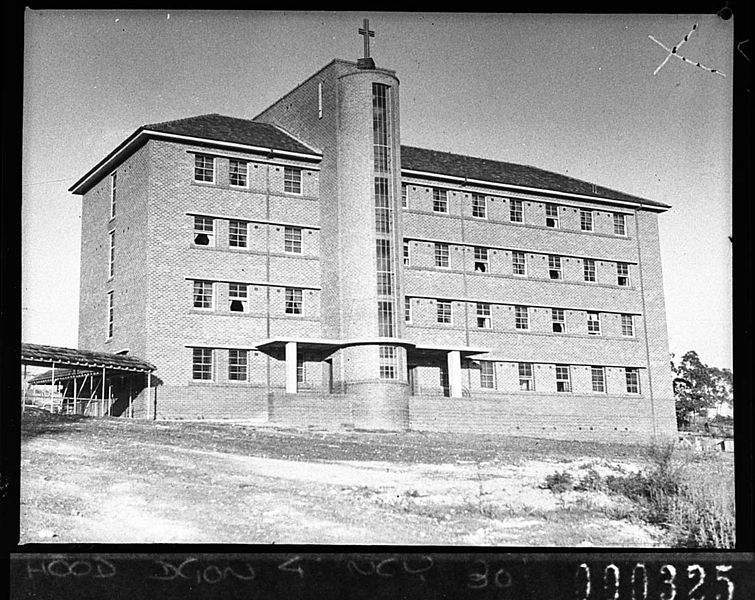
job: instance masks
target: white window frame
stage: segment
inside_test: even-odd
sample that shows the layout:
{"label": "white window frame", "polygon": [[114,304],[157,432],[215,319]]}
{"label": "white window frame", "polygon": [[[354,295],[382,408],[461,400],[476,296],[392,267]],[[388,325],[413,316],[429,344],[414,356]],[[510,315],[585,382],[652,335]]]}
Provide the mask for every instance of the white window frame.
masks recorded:
{"label": "white window frame", "polygon": [[[249,381],[249,351],[244,349],[229,349],[228,354],[227,375],[228,381],[236,383],[245,383]],[[237,376],[243,373],[243,377]]]}
{"label": "white window frame", "polygon": [[[572,390],[571,384],[570,365],[560,365],[555,365],[556,383],[556,393],[570,393]],[[559,389],[559,384],[562,384],[561,389]],[[564,373],[566,377],[563,377]]]}
{"label": "white window frame", "polygon": [[[230,158],[229,161],[229,185],[235,188],[244,189],[248,188],[249,179],[248,174],[248,162],[242,159]],[[239,177],[243,179],[243,183],[234,183],[234,176]],[[234,173],[234,165],[239,165],[241,169]]]}
{"label": "white window frame", "polygon": [[[552,329],[553,333],[564,334],[567,332],[566,322],[565,315],[565,310],[558,308],[552,308],[551,313]],[[555,330],[557,326],[560,326],[560,331]]]}
{"label": "white window frame", "polygon": [[410,244],[409,242],[404,242],[403,245],[403,263],[405,266],[409,266],[411,261],[411,257]]}
{"label": "white window frame", "polygon": [[[591,385],[593,393],[607,393],[606,378],[605,367],[601,366],[591,366]],[[598,378],[596,378],[596,374],[600,374]]]}
{"label": "white window frame", "polygon": [[625,367],[625,376],[626,392],[629,394],[641,395],[640,375],[639,368],[635,367]]}
{"label": "white window frame", "polygon": [[436,311],[436,323],[444,325],[453,325],[453,302],[446,300],[437,300]]}
{"label": "white window frame", "polygon": [[491,303],[476,302],[476,318],[477,328],[484,329],[492,329],[492,320]]}
{"label": "white window frame", "polygon": [[117,170],[110,174],[110,219],[114,219],[116,215],[117,189]]}
{"label": "white window frame", "polygon": [[380,345],[379,347],[379,378],[381,379],[394,380],[398,378],[398,355],[394,346]]}
{"label": "white window frame", "polygon": [[112,290],[107,293],[107,311],[106,334],[106,339],[112,339],[114,332],[114,291]]}
{"label": "white window frame", "polygon": [[597,336],[602,335],[601,328],[600,313],[593,311],[587,311],[587,331],[588,335]]}
{"label": "white window frame", "polygon": [[111,230],[108,234],[108,242],[109,246],[108,253],[108,280],[112,279],[115,274],[115,230]]}
{"label": "white window frame", "polygon": [[450,268],[450,248],[448,243],[436,243],[434,245],[434,266],[438,268],[443,268],[445,269]]}
{"label": "white window frame", "polygon": [[284,226],[284,252],[291,254],[302,254],[303,246],[303,231],[301,227]]}
{"label": "white window frame", "polygon": [[521,305],[515,305],[515,330],[526,331],[530,329],[529,324],[529,307]]}
{"label": "white window frame", "polygon": [[402,183],[401,188],[402,208],[409,208],[409,201],[408,184]]}
{"label": "white window frame", "polygon": [[412,323],[412,313],[411,298],[405,298],[404,309],[404,319],[405,323]]}
{"label": "white window frame", "polygon": [[580,230],[584,232],[594,232],[594,226],[593,211],[590,209],[580,209]]}
{"label": "white window frame", "polygon": [[621,314],[621,319],[622,337],[634,337],[635,335],[634,319],[633,315],[629,314]]}
{"label": "white window frame", "polygon": [[290,287],[286,287],[284,293],[284,314],[299,315],[303,314],[303,290],[300,288]]}
{"label": "white window frame", "polygon": [[622,213],[613,213],[613,227],[615,235],[626,236],[626,215]]}
{"label": "white window frame", "polygon": [[473,248],[474,264],[474,271],[477,272],[486,273],[490,271],[489,254],[489,249],[485,247],[480,247],[476,246]]}
{"label": "white window frame", "polygon": [[[563,265],[561,260],[561,256],[557,255],[548,255],[548,264],[549,278],[554,281],[563,280]],[[554,277],[554,273],[556,276]]]}
{"label": "white window frame", "polygon": [[433,187],[433,212],[440,214],[449,214],[449,209],[448,190],[447,189]]}
{"label": "white window frame", "polygon": [[[249,222],[233,219],[229,221],[229,239],[228,237],[229,248],[248,249],[249,247]],[[234,237],[243,236],[244,245],[240,245],[234,242]],[[236,225],[241,231],[234,232],[233,230]]]}
{"label": "white window frame", "polygon": [[[206,280],[193,280],[193,310],[211,311],[214,310],[215,304],[215,287],[214,282]],[[209,306],[204,306],[198,305],[198,302],[203,305],[205,302],[209,296]],[[206,288],[209,287],[209,294],[206,293]]]}
{"label": "white window frame", "polygon": [[[545,223],[546,227],[550,228],[559,229],[560,225],[559,212],[559,205],[552,203],[545,203]],[[555,208],[555,215],[549,213],[550,210],[552,213],[552,208]],[[551,220],[552,224],[549,224],[549,220]]]}
{"label": "white window frame", "polygon": [[519,383],[519,391],[535,391],[534,367],[533,363],[527,362],[519,362],[517,364]]}
{"label": "white window frame", "polygon": [[[194,160],[194,181],[200,183],[209,183],[214,184],[216,181],[216,158],[210,155],[197,153]],[[211,179],[207,179],[206,175],[208,171],[211,175]],[[206,161],[209,161],[211,166],[208,167]]]}
{"label": "white window frame", "polygon": [[[215,221],[212,217],[194,216],[193,233],[192,244],[201,247],[215,247]],[[204,234],[208,240],[208,244],[198,244],[196,240],[199,235]],[[209,229],[207,228],[209,222]]]}
{"label": "white window frame", "polygon": [[284,193],[295,195],[303,195],[303,170],[298,167],[284,166],[284,178],[283,185]]}
{"label": "white window frame", "polygon": [[[211,382],[215,380],[215,352],[213,348],[196,347],[192,349],[192,381],[209,381]],[[199,374],[208,373],[208,376],[197,377],[199,367]],[[209,352],[209,363],[205,361]],[[207,373],[207,365],[209,365],[209,372]]]}
{"label": "white window frame", "polygon": [[593,283],[597,281],[596,261],[594,259],[584,258],[583,261],[583,280],[586,282]]}
{"label": "white window frame", "polygon": [[[240,313],[247,313],[249,305],[249,285],[241,283],[229,283],[228,299],[229,303],[229,312]],[[241,310],[233,310],[233,303],[236,301],[241,303]]]}
{"label": "white window frame", "polygon": [[478,219],[487,219],[487,197],[482,194],[475,194],[471,194],[472,212],[472,217]]}
{"label": "white window frame", "polygon": [[517,199],[510,199],[509,214],[509,221],[516,223],[524,223],[524,201]]}
{"label": "white window frame", "polygon": [[479,361],[480,367],[480,387],[483,389],[497,389],[496,380],[496,375],[495,362],[491,361],[481,360]]}
{"label": "white window frame", "polygon": [[[527,277],[527,257],[525,252],[516,251],[512,251],[512,275],[519,277]],[[517,266],[521,264],[523,272],[521,273],[517,273]],[[517,257],[521,257],[521,263],[517,262]]]}
{"label": "white window frame", "polygon": [[[630,270],[629,263],[621,262],[616,262],[617,276],[617,285],[621,287],[631,287]],[[623,270],[625,270],[626,274],[622,274]]]}

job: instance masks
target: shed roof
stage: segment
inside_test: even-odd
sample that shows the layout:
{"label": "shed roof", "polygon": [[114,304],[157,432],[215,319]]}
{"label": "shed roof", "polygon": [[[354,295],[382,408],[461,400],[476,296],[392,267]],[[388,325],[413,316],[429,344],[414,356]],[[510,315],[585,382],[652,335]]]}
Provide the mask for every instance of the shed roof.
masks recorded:
{"label": "shed roof", "polygon": [[148,372],[155,371],[156,367],[148,362],[132,356],[54,346],[22,343],[21,348],[21,362],[26,364],[47,365],[55,364],[64,367],[104,368],[125,371],[133,371]]}

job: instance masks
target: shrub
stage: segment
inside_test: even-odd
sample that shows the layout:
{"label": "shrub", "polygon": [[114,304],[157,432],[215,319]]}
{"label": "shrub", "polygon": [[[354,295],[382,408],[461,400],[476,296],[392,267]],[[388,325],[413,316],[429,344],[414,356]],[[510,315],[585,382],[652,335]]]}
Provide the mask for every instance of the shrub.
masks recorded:
{"label": "shrub", "polygon": [[545,487],[555,493],[561,493],[572,490],[574,487],[574,478],[570,473],[566,471],[556,472],[546,476],[545,483]]}

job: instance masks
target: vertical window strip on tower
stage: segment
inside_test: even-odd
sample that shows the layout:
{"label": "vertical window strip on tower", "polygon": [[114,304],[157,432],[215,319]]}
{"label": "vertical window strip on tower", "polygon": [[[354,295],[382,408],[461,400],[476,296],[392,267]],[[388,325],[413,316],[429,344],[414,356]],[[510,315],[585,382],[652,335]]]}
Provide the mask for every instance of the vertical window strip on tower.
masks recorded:
{"label": "vertical window strip on tower", "polygon": [[390,206],[389,185],[387,177],[375,177],[375,225],[377,234],[390,234],[392,229],[392,211]]}
{"label": "vertical window strip on tower", "polygon": [[380,345],[379,348],[379,375],[381,379],[397,379],[397,357],[396,348],[392,346]]}
{"label": "vertical window strip on tower", "polygon": [[114,329],[114,291],[107,292],[107,338],[109,339],[113,337]]}
{"label": "vertical window strip on tower", "polygon": [[374,168],[376,172],[388,172],[390,169],[390,152],[388,132],[389,131],[388,124],[389,113],[388,100],[388,85],[373,83],[373,134],[374,156]]}
{"label": "vertical window strip on tower", "polygon": [[110,180],[110,217],[112,220],[116,215],[116,207],[117,185],[117,172],[112,172]]}
{"label": "vertical window strip on tower", "polygon": [[114,277],[115,271],[115,230],[109,232],[109,253],[108,278]]}
{"label": "vertical window strip on tower", "polygon": [[393,301],[382,301],[382,300],[378,302],[378,335],[382,337],[392,337],[394,334],[394,329],[393,325],[394,321],[393,308]]}

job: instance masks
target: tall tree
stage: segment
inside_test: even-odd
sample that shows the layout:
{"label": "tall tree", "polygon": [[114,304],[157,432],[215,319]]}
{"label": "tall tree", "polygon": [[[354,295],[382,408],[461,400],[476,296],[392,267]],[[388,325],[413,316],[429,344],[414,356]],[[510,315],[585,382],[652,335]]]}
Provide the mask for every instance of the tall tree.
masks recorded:
{"label": "tall tree", "polygon": [[671,367],[677,378],[675,382],[675,389],[677,421],[681,425],[688,422],[690,415],[696,416],[706,409],[710,408],[719,407],[724,403],[733,405],[733,374],[731,370],[708,366],[701,361],[698,355],[693,349],[684,354],[678,365],[671,361]]}

